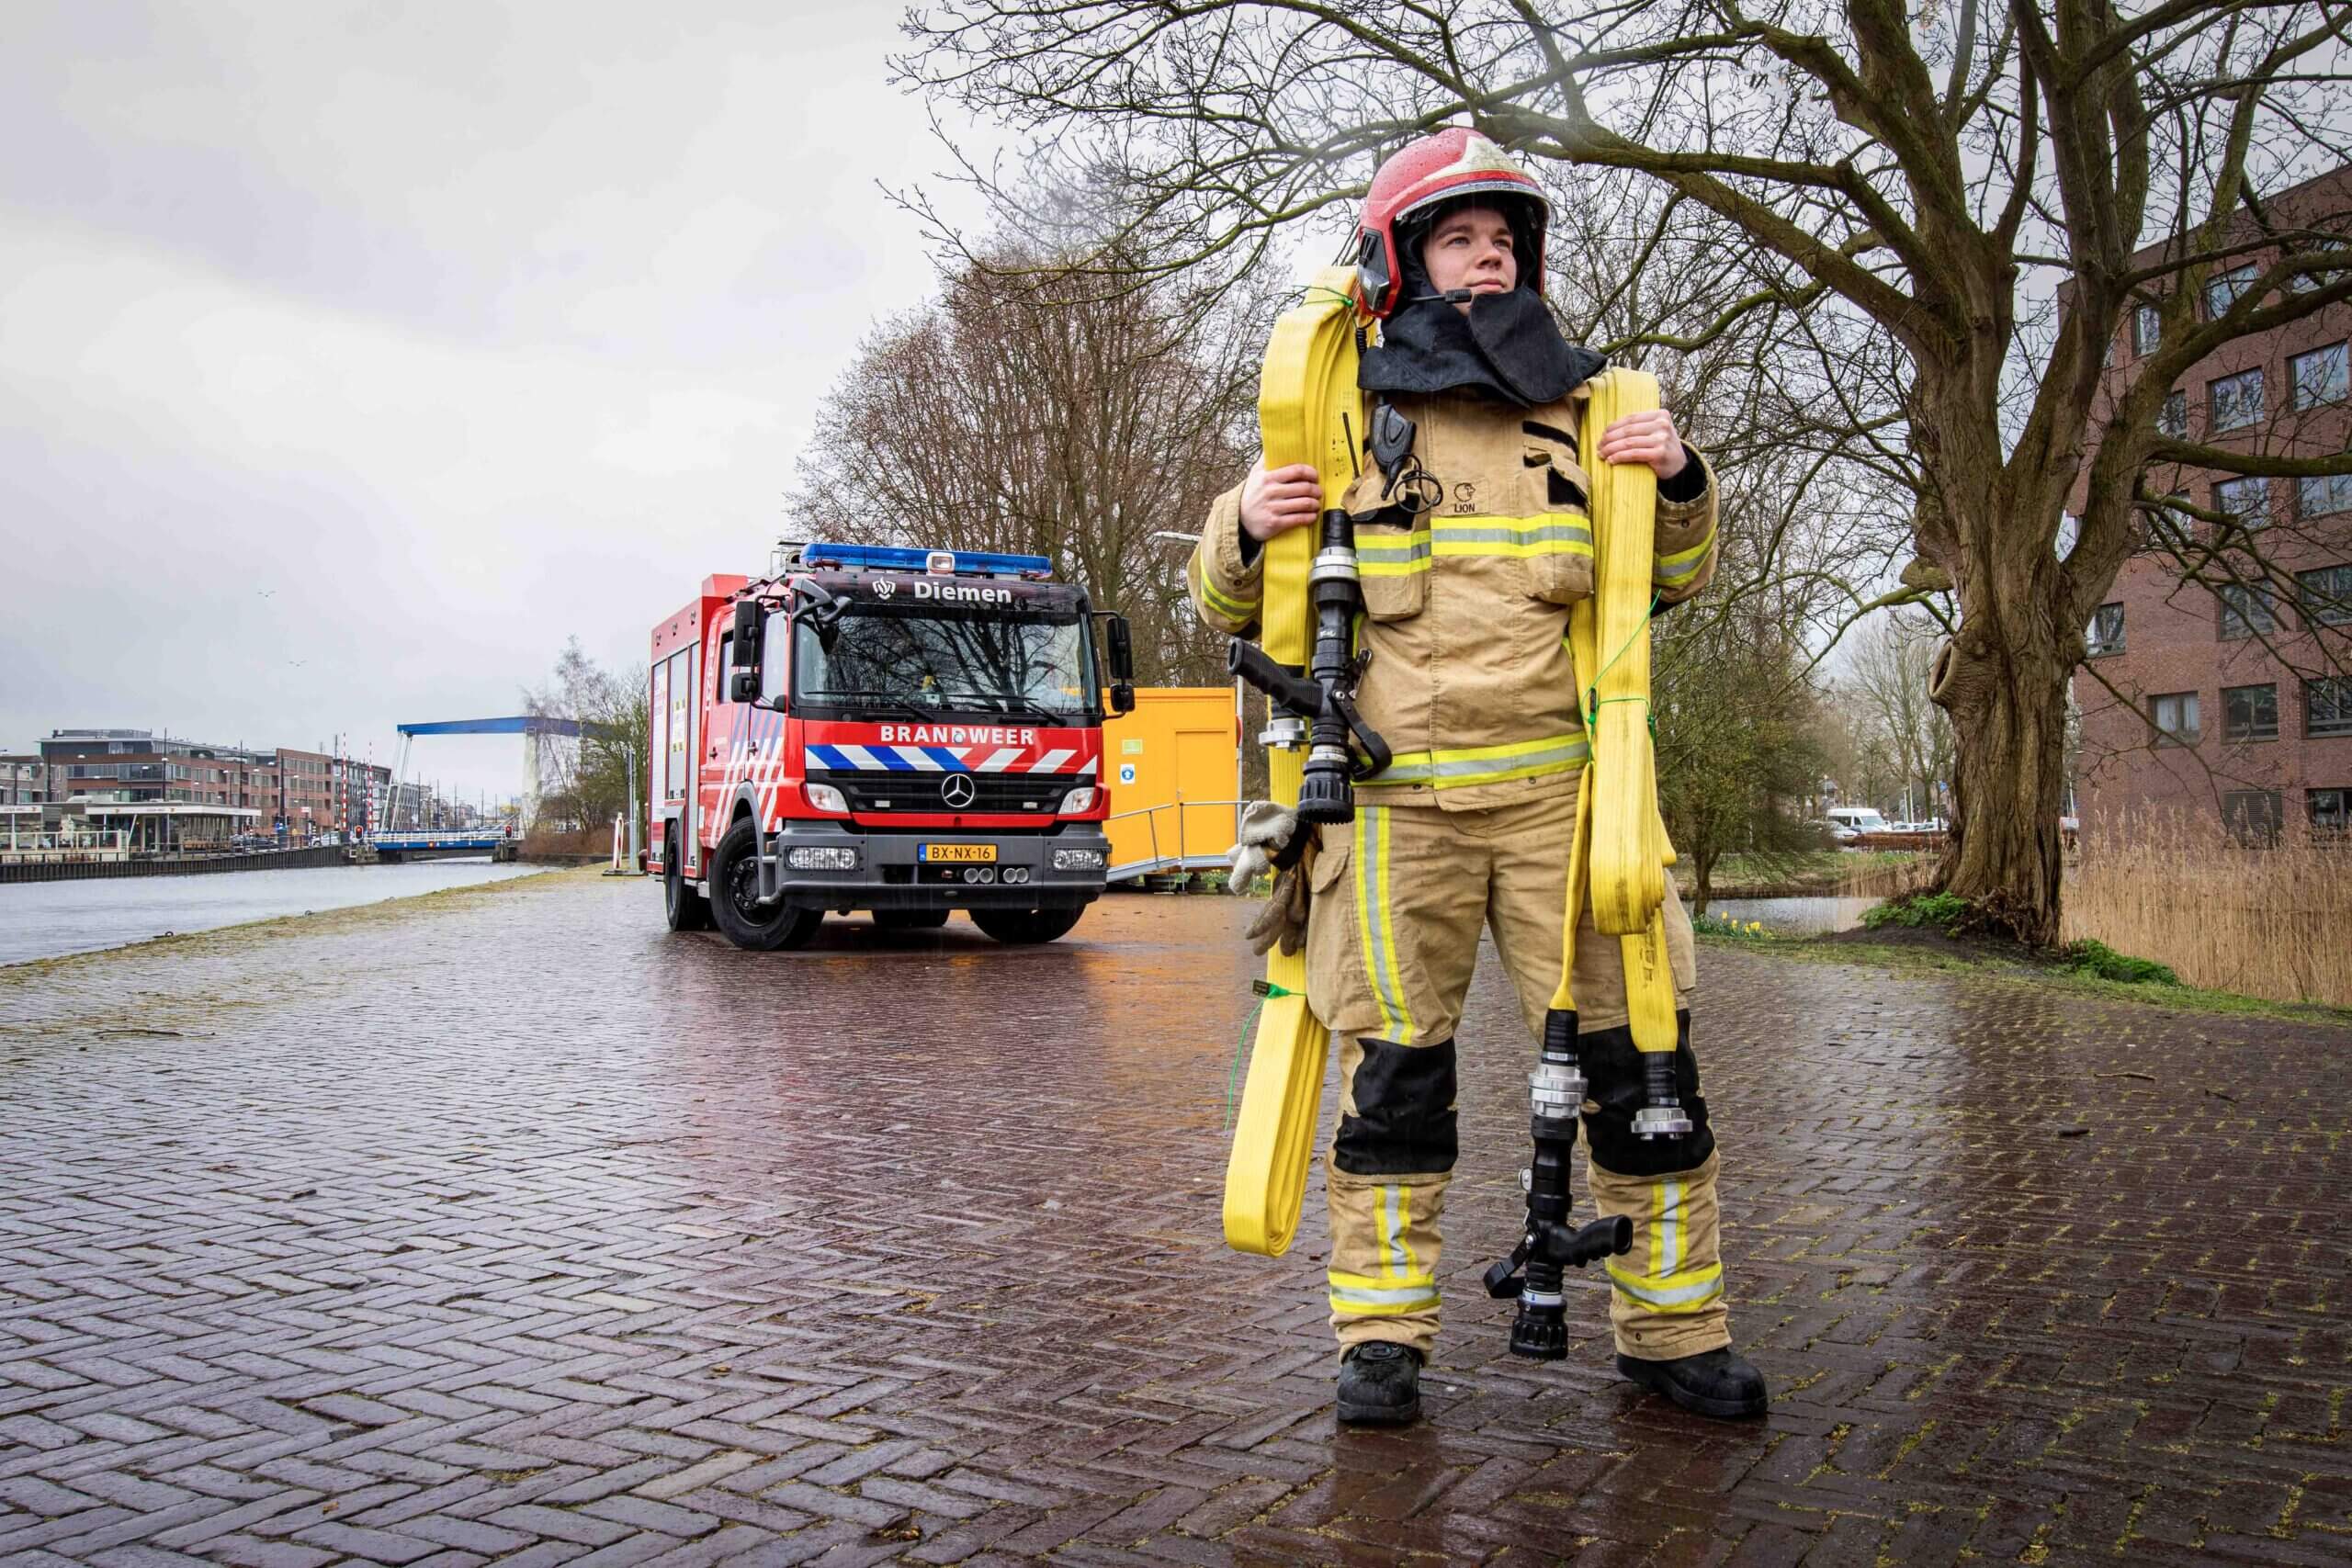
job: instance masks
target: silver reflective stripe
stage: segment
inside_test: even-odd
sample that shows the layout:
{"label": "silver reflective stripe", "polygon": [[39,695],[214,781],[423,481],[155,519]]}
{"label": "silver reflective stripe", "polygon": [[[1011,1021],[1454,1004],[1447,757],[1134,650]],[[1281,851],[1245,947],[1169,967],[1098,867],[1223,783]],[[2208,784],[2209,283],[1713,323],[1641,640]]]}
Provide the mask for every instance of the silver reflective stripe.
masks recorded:
{"label": "silver reflective stripe", "polygon": [[1567,525],[1556,525],[1529,529],[1452,525],[1441,523],[1435,527],[1444,544],[1459,542],[1521,544],[1560,542],[1590,544],[1592,536],[1589,528]]}
{"label": "silver reflective stripe", "polygon": [[1656,1279],[1669,1276],[1679,1270],[1683,1226],[1684,1183],[1669,1180],[1662,1183],[1658,1227],[1652,1257],[1650,1273]]}
{"label": "silver reflective stripe", "polygon": [[1581,763],[1589,758],[1589,744],[1579,739],[1549,748],[1501,757],[1440,761],[1413,761],[1397,763],[1366,783],[1375,785],[1480,777],[1546,765],[1568,766]]}
{"label": "silver reflective stripe", "polygon": [[1356,549],[1360,560],[1387,564],[1426,559],[1430,555],[1431,542],[1430,535],[1424,531],[1411,536],[1408,539],[1394,543],[1385,542],[1369,543],[1358,540]]}
{"label": "silver reflective stripe", "polygon": [[1388,1036],[1397,1044],[1412,1043],[1413,1026],[1396,981],[1388,920],[1389,887],[1387,867],[1383,857],[1388,825],[1385,808],[1359,805],[1356,810],[1356,840],[1357,914],[1367,974],[1387,1024]]}
{"label": "silver reflective stripe", "polygon": [[1366,1306],[1434,1304],[1441,1299],[1432,1283],[1406,1284],[1395,1287],[1373,1288],[1332,1282],[1329,1287],[1329,1295],[1336,1301]]}
{"label": "silver reflective stripe", "polygon": [[1720,1266],[1710,1266],[1698,1280],[1678,1285],[1668,1285],[1623,1273],[1612,1265],[1608,1268],[1613,1283],[1627,1296],[1645,1304],[1662,1308],[1702,1303],[1721,1293],[1723,1287]]}

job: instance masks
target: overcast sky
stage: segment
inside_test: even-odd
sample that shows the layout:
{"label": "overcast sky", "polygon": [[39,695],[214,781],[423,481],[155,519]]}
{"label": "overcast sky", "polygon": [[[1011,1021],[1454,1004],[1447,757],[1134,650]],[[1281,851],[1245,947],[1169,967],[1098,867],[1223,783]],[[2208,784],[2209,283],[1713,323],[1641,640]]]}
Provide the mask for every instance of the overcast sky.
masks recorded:
{"label": "overcast sky", "polygon": [[[128,725],[232,743],[312,747],[336,735],[388,761],[398,721],[512,714],[572,633],[608,668],[641,661],[650,628],[711,572],[763,567],[818,401],[877,316],[922,299],[933,272],[917,227],[881,197],[946,164],[922,107],[885,83],[895,4],[423,4],[63,2],[12,6],[0,71],[0,750],[26,750],[53,728]],[[420,742],[421,771],[469,794],[518,787],[517,741]]]}

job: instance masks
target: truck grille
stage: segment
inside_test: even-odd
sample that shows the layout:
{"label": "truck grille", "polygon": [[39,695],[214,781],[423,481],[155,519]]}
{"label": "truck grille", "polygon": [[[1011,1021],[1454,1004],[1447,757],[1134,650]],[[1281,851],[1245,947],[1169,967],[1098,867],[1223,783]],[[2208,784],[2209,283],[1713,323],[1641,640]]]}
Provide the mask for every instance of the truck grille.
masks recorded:
{"label": "truck grille", "polygon": [[1038,774],[968,773],[977,794],[971,804],[951,808],[941,796],[942,781],[956,775],[933,772],[877,772],[811,769],[807,775],[808,783],[829,784],[843,792],[852,813],[899,813],[937,815],[1055,813],[1069,790],[1096,782],[1092,774],[1067,773]]}

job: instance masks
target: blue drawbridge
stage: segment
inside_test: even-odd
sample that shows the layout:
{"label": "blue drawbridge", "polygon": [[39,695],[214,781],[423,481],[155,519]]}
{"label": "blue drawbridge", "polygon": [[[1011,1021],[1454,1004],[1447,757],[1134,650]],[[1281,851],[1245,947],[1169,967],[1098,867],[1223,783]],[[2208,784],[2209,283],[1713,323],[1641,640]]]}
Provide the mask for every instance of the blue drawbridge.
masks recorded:
{"label": "blue drawbridge", "polygon": [[[538,791],[538,742],[545,737],[578,738],[584,734],[602,736],[616,732],[614,726],[548,716],[528,715],[476,719],[403,723],[396,727],[401,738],[385,820],[397,824],[405,782],[405,769],[413,741],[420,736],[512,734],[525,737],[524,830],[527,830],[537,812]],[[451,851],[494,849],[506,836],[496,830],[472,835],[436,830],[430,832],[378,832],[371,837],[380,849]],[[632,854],[638,845],[637,760],[633,748],[628,753],[629,833]]]}

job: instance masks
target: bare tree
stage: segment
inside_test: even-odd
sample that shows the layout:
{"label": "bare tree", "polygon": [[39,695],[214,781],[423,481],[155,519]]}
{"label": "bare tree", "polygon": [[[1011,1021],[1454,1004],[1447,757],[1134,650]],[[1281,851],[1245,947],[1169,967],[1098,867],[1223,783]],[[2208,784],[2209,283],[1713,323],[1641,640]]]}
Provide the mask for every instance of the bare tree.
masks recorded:
{"label": "bare tree", "polygon": [[1949,782],[1955,749],[1950,718],[1929,698],[1929,683],[1940,635],[1939,626],[1927,615],[1898,610],[1874,619],[1860,632],[1838,692],[1858,729],[1892,764],[1894,788],[1917,803],[1924,803],[1932,810],[1939,806],[1936,786]]}
{"label": "bare tree", "polygon": [[1125,612],[1135,627],[1139,677],[1148,683],[1216,683],[1225,680],[1222,647],[1191,615],[1181,577],[1182,555],[1150,540],[1152,532],[1195,530],[1215,495],[1238,479],[1254,446],[1255,345],[1264,329],[1232,324],[1249,299],[1218,304],[1190,289],[1124,292],[1097,276],[1056,269],[1027,254],[1000,250],[954,274],[941,298],[878,327],[827,396],[801,469],[805,513],[817,530],[840,536],[1048,555],[1086,586],[1095,604]]}
{"label": "bare tree", "polygon": [[633,757],[639,776],[638,807],[642,808],[650,736],[649,682],[644,665],[611,673],[588,656],[576,636],[568,639],[547,684],[523,692],[526,713],[533,716],[578,722],[582,729],[577,738],[548,733],[533,737],[541,819],[594,829],[628,807],[628,773]]}
{"label": "bare tree", "polygon": [[[1142,254],[1229,263],[1357,193],[1376,155],[1408,135],[1464,118],[1538,159],[1639,172],[1737,231],[1750,264],[1716,314],[1720,331],[1754,312],[1826,299],[1802,338],[1849,427],[1870,434],[1885,473],[1907,488],[1914,559],[1892,599],[1957,598],[1958,619],[1935,691],[1958,728],[1957,828],[1944,878],[1991,922],[2039,944],[2056,939],[2066,681],[2084,652],[2083,629],[2134,543],[2133,506],[2152,461],[2296,479],[2352,472],[2352,457],[2248,454],[2158,434],[2157,416],[2175,378],[2217,344],[2271,329],[2352,296],[2340,243],[2346,213],[2280,210],[2266,197],[2343,159],[2342,19],[2323,4],[2171,0],[2131,11],[2077,4],[1781,0],[1754,9],[1722,0],[1622,0],[1558,17],[1525,0],[1278,0],[1190,6],[1118,0],[956,0],[909,20],[910,73],[1116,177],[1137,199],[1122,238]],[[2144,301],[2168,311],[2165,344],[2103,406],[2102,365],[2127,311]],[[2224,310],[2200,318],[2191,306],[2212,274],[2250,262],[2256,276]],[[2069,489],[2086,467],[2086,434],[2098,442],[2073,549],[2054,548]],[[2152,239],[2165,244],[2158,263],[2134,260]]]}

